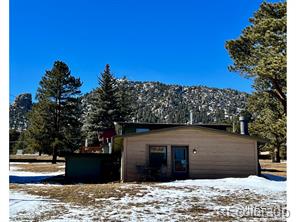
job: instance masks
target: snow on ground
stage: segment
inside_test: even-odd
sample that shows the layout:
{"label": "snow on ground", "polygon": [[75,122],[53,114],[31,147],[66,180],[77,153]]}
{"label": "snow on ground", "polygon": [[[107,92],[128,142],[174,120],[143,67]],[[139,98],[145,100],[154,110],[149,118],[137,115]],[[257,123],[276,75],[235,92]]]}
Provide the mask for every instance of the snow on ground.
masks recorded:
{"label": "snow on ground", "polygon": [[11,172],[10,170],[10,176],[21,176],[25,177],[28,176],[26,177],[35,176],[54,176],[64,174],[64,171],[50,172],[35,172],[19,171],[13,171]]}
{"label": "snow on ground", "polygon": [[10,191],[9,208],[10,214],[11,216],[20,214],[24,213],[28,213],[38,211],[42,211],[42,208],[44,208],[50,203],[48,202],[53,202],[53,200],[47,200],[43,198],[27,194],[23,192],[20,192]]}
{"label": "snow on ground", "polygon": [[[52,199],[48,199],[36,196],[31,195],[21,192],[10,191],[9,209],[10,217],[10,221],[17,221],[15,222],[24,221],[67,221],[71,220],[72,222],[77,221],[82,221],[85,216],[91,217],[91,212],[85,209],[81,209],[80,207],[76,206],[72,206]],[[71,219],[66,215],[72,215]]]}
{"label": "snow on ground", "polygon": [[[10,165],[9,176],[10,183],[37,183],[45,179],[47,179],[54,176],[60,175],[64,175],[64,169],[54,172],[36,172],[20,171],[18,171],[22,169],[17,165],[19,164],[18,162],[15,166],[15,163],[11,163]],[[61,166],[61,168],[64,168],[64,166]]]}
{"label": "snow on ground", "polygon": [[[246,213],[249,207],[266,207],[272,209],[279,207],[285,208],[286,204],[286,181],[274,181],[255,176],[251,176],[247,178],[234,178],[203,180],[183,180],[165,183],[144,183],[140,184],[128,183],[124,183],[120,185],[120,192],[125,192],[123,197],[116,196],[109,198],[94,198],[92,207],[79,206],[52,199],[46,199],[16,191],[10,191],[10,217],[11,221],[18,221],[22,218],[27,218],[45,221],[98,221],[102,220],[121,221],[178,221],[182,220],[189,221],[231,221],[273,221],[270,216],[263,214],[258,218]],[[229,209],[234,209],[245,210],[245,217],[240,218],[238,214],[233,213],[225,214],[225,209],[229,213]],[[46,184],[38,184],[38,188],[42,189],[42,187],[51,186]],[[275,221],[285,221],[285,217],[278,217]],[[68,195],[87,195],[82,192]],[[135,193],[126,192],[124,191],[134,189]]]}
{"label": "snow on ground", "polygon": [[267,174],[265,173],[261,175],[263,176],[261,177],[263,177],[270,180],[277,181],[286,181],[286,177],[275,175],[271,174]]}
{"label": "snow on ground", "polygon": [[[145,221],[162,221],[168,219],[171,221],[179,221],[181,218],[188,221],[193,221],[199,219],[207,220],[211,221],[218,216],[217,214],[233,206],[239,208],[258,207],[284,207],[286,202],[286,182],[278,182],[272,181],[256,176],[251,176],[247,178],[232,178],[212,180],[188,180],[165,183],[160,183],[153,186],[143,186],[143,188],[147,188],[148,192],[143,195],[133,196],[126,196],[118,200],[109,199],[102,215],[108,218],[116,220],[119,219],[124,220],[127,214],[129,218],[135,221],[139,219]],[[248,218],[247,221],[272,221],[268,216],[259,220]],[[132,184],[126,186],[135,186]],[[243,219],[238,221],[244,221]]]}
{"label": "snow on ground", "polygon": [[246,178],[230,178],[220,179],[212,180],[214,179],[194,180],[183,180],[166,183],[161,184],[164,186],[185,187],[188,186],[198,186],[196,187],[202,186],[216,188],[222,190],[230,190],[247,189],[251,190],[256,193],[261,194],[267,194],[271,192],[277,192],[284,191],[286,188],[286,183],[280,183],[276,181],[268,180],[262,177],[254,176],[250,176]]}

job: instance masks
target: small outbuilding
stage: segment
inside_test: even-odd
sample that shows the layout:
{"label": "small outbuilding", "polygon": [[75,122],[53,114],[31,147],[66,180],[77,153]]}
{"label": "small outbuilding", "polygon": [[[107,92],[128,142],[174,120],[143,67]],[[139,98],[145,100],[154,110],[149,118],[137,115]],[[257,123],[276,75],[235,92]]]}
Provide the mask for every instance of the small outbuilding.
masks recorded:
{"label": "small outbuilding", "polygon": [[258,163],[258,157],[257,142],[260,141],[264,142],[260,138],[228,132],[229,131],[194,125],[184,125],[182,126],[169,126],[171,127],[152,130],[143,130],[138,132],[121,135],[122,141],[121,170],[120,172],[122,181],[136,181],[153,179],[157,180],[210,178],[239,177],[245,177],[251,175],[257,175],[259,170]]}

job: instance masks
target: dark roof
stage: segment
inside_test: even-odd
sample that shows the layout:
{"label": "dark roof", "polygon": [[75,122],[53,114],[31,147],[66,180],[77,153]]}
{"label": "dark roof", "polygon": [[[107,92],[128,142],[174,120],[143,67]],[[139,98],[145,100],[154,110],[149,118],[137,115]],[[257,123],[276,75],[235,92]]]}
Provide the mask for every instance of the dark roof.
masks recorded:
{"label": "dark roof", "polygon": [[242,138],[254,140],[264,143],[268,142],[267,141],[261,138],[255,136],[245,135],[235,133],[217,129],[210,128],[202,126],[196,125],[184,125],[182,126],[178,126],[153,130],[145,132],[132,133],[124,135],[121,136],[124,137],[130,137],[144,135],[148,134],[152,134],[162,132],[174,130],[186,128],[191,128],[204,130],[214,132],[228,135],[235,136]]}
{"label": "dark roof", "polygon": [[[116,122],[118,125],[130,127],[138,127],[147,128],[155,130],[155,129],[168,128],[180,126],[187,126],[190,124],[182,123],[156,123],[138,122]],[[226,128],[229,128],[233,126],[229,124],[217,124],[211,123],[207,124],[201,123],[195,123],[189,126],[196,126],[212,128],[222,130],[226,130]]]}

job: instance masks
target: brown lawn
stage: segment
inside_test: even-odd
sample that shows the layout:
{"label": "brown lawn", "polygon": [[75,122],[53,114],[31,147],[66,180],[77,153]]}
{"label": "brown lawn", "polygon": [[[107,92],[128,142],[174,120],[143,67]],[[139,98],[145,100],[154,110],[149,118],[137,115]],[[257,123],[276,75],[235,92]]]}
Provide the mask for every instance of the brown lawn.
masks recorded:
{"label": "brown lawn", "polygon": [[[221,195],[211,197],[206,195],[203,197],[199,195],[192,196],[191,193],[197,190],[197,187],[167,187],[157,183],[117,183],[95,184],[52,185],[45,183],[37,186],[29,184],[15,184],[11,183],[9,187],[11,191],[22,192],[36,196],[40,196],[46,198],[50,203],[52,208],[50,208],[41,214],[37,212],[34,217],[30,217],[31,213],[27,212],[20,213],[15,217],[14,221],[41,221],[57,219],[63,215],[69,213],[69,208],[66,204],[70,204],[71,208],[76,207],[83,209],[92,209],[93,221],[107,221],[108,215],[104,209],[111,203],[117,210],[118,218],[122,213],[127,217],[126,220],[130,219],[127,215],[131,213],[130,209],[134,209],[134,212],[141,212],[147,210],[149,215],[153,215],[148,209],[161,209],[173,200],[176,202],[170,208],[172,211],[171,215],[177,214],[188,215],[196,219],[191,221],[233,221],[236,219],[231,216],[216,214],[211,207],[205,205],[205,200],[210,202],[216,206],[234,206],[238,204],[250,205],[257,203],[264,203],[264,200],[270,198],[271,203],[278,196],[256,194],[246,189],[242,192],[238,190],[234,192],[220,190],[216,188],[210,187],[206,189],[207,193],[220,191]],[[11,166],[18,168],[14,170],[36,172],[55,172],[63,170],[64,163],[53,164],[49,163],[35,163],[17,164],[11,163]],[[269,160],[259,160],[264,173],[272,174],[282,176],[286,176],[286,163],[273,163]],[[159,196],[174,190],[178,198],[166,196],[162,200]],[[121,204],[120,199],[126,197],[132,198],[136,202],[130,201],[131,202]],[[190,207],[186,208],[179,208],[174,206],[182,205],[184,202],[192,203]],[[80,220],[85,219],[86,216],[78,214],[74,218]],[[155,198],[151,201],[147,197],[155,195]],[[177,195],[179,192],[184,192],[185,196]],[[146,201],[140,201],[145,195]],[[203,215],[210,213],[207,218]],[[106,214],[102,219],[102,213]],[[205,219],[196,220],[201,217]],[[244,218],[247,222],[249,218]],[[160,211],[159,214],[164,213]]]}
{"label": "brown lawn", "polygon": [[23,163],[25,164],[17,163],[19,164],[10,163],[10,167],[15,167],[17,168],[13,170],[19,171],[36,172],[53,172],[64,171],[64,163],[50,164],[52,163]]}
{"label": "brown lawn", "polygon": [[[9,155],[9,159],[26,160],[30,160],[34,159],[41,160],[47,160],[51,161],[52,160],[52,156],[48,155],[40,155],[42,156],[31,154],[27,154],[25,155]],[[63,160],[66,158],[62,157],[57,157],[58,160]]]}
{"label": "brown lawn", "polygon": [[73,185],[51,186],[43,185],[41,190],[39,186],[30,185],[10,184],[10,190],[23,191],[29,194],[41,196],[47,198],[58,200],[63,202],[70,203],[83,206],[89,206],[100,205],[100,201],[95,201],[102,198],[107,199],[111,197],[114,199],[119,199],[127,195],[134,196],[140,193],[144,196],[146,189],[142,187],[135,184],[133,187],[127,187],[120,183],[109,183],[107,184],[77,184]]}
{"label": "brown lawn", "polygon": [[276,163],[274,163],[270,160],[260,160],[261,170],[262,168],[262,173],[270,174],[279,176],[283,176],[286,177],[287,175],[287,169],[286,162]]}

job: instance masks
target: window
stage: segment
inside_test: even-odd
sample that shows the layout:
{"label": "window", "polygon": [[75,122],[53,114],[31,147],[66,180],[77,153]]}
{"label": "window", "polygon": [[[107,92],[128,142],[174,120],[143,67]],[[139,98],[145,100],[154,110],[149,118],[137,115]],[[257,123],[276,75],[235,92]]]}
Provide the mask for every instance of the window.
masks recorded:
{"label": "window", "polygon": [[136,128],[136,133],[146,132],[151,131],[147,128]]}
{"label": "window", "polygon": [[149,146],[149,163],[151,167],[160,167],[167,164],[167,147],[165,146]]}

